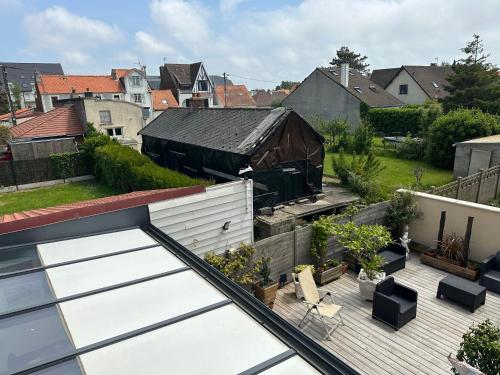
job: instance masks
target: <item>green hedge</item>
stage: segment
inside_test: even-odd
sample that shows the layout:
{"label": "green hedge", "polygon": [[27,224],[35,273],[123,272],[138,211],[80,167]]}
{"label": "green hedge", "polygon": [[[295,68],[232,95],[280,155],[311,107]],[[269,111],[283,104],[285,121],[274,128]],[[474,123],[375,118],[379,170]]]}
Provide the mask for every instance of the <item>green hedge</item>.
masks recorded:
{"label": "green hedge", "polygon": [[92,169],[90,164],[89,164],[85,155],[81,152],[76,152],[72,153],[68,152],[69,153],[50,154],[49,158],[51,162],[56,176],[63,179],[79,176],[92,173]]}
{"label": "green hedge", "polygon": [[399,133],[403,135],[410,133],[414,135],[419,134],[422,130],[422,108],[406,107],[401,108],[373,108],[369,110],[367,114],[369,122],[372,124],[376,132],[387,134]]}
{"label": "green hedge", "polygon": [[126,146],[114,143],[111,143],[97,148],[94,153],[96,177],[105,184],[122,192],[127,192],[152,189],[184,187],[198,185],[208,185],[209,181],[201,179],[195,179],[181,173],[158,166],[146,156]]}

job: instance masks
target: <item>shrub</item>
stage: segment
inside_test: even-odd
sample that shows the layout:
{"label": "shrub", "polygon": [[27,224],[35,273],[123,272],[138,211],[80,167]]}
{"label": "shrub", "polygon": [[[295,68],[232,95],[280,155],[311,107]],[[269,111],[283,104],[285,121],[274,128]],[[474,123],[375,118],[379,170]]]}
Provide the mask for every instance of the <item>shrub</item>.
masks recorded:
{"label": "shrub", "polygon": [[354,174],[349,171],[348,184],[351,191],[359,195],[363,199],[365,203],[369,204],[377,202],[382,199],[382,194],[380,185],[359,175]]}
{"label": "shrub", "polygon": [[405,138],[402,143],[397,146],[396,153],[399,158],[411,160],[422,160],[425,156],[425,148],[424,144],[422,140],[414,139],[409,133]]}
{"label": "shrub", "polygon": [[393,194],[387,213],[387,218],[389,223],[392,228],[396,230],[400,229],[400,225],[409,225],[413,221],[421,217],[422,213],[418,208],[416,198],[414,194],[410,191],[398,191]]}
{"label": "shrub", "polygon": [[112,143],[97,148],[94,155],[95,161],[96,177],[108,186],[112,187],[121,192],[128,192],[140,190],[183,187],[197,185],[209,185],[208,181],[200,179],[195,179],[175,171],[164,168],[157,165],[147,157],[128,147],[116,143]]}
{"label": "shrub", "polygon": [[332,155],[332,164],[334,172],[340,179],[342,184],[347,185],[349,184],[349,175],[350,173],[361,176],[366,180],[370,181],[386,168],[381,165],[380,160],[376,158],[374,154],[370,153],[366,156],[358,156],[354,153],[349,162],[346,157],[342,150],[338,156]]}
{"label": "shrub", "polygon": [[352,145],[352,151],[358,154],[365,154],[369,153],[372,147],[372,143],[374,134],[372,126],[368,122],[364,121],[355,129],[354,133]]}
{"label": "shrub", "polygon": [[[458,351],[456,356],[458,360],[465,362],[488,375],[500,374],[500,328],[496,326],[488,319],[476,326],[472,325],[466,333],[462,336],[463,340]],[[459,373],[453,369],[454,374]]]}
{"label": "shrub", "polygon": [[422,108],[413,106],[406,106],[399,108],[371,108],[367,114],[367,118],[372,125],[375,131],[386,134],[392,134],[396,133],[401,134],[406,134],[408,133],[416,135],[422,132],[422,115],[423,111]]}
{"label": "shrub", "polygon": [[91,166],[95,166],[95,160],[94,156],[97,148],[109,144],[116,143],[118,142],[107,135],[95,132],[92,136],[85,137],[84,143],[80,145],[80,149],[82,153],[84,158]]}
{"label": "shrub", "polygon": [[460,109],[448,113],[436,119],[429,129],[428,140],[428,144],[426,154],[430,162],[439,167],[452,168],[455,154],[453,144],[459,142],[500,133],[500,124],[498,119],[495,115],[488,114],[476,109]]}
{"label": "shrub", "polygon": [[318,220],[314,221],[312,227],[312,238],[310,252],[316,263],[316,269],[321,269],[324,267],[327,248],[328,237],[332,235],[333,225],[333,219],[329,216],[321,216]]}
{"label": "shrub", "polygon": [[349,149],[351,143],[350,140],[351,136],[348,134],[349,124],[346,119],[337,118],[330,121],[325,120],[318,116],[317,116],[312,119],[313,127],[316,129],[328,139],[328,143],[326,147],[326,152],[338,152],[341,148],[345,149]]}
{"label": "shrub", "polygon": [[82,167],[86,170],[91,168],[90,167],[85,160],[85,156],[80,152],[66,152],[68,153],[50,154],[49,157],[57,177],[64,179],[76,176]]}

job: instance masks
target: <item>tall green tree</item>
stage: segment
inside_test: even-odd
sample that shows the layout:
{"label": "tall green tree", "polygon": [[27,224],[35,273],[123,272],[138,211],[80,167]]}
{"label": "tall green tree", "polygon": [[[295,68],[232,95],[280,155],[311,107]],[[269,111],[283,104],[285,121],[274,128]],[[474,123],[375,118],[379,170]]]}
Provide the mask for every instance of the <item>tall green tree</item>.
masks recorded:
{"label": "tall green tree", "polygon": [[13,100],[13,104],[14,104],[16,110],[21,109],[21,90],[18,84],[17,83],[13,83],[11,91],[12,91]]}
{"label": "tall green tree", "polygon": [[9,112],[9,107],[8,98],[6,92],[0,90],[0,114],[4,114]]}
{"label": "tall green tree", "polygon": [[370,64],[365,61],[369,58],[366,56],[361,56],[361,54],[356,53],[348,48],[348,46],[343,46],[338,50],[336,51],[336,55],[329,64],[335,66],[339,66],[343,63],[348,63],[349,67],[359,71],[363,73],[368,73]]}
{"label": "tall green tree", "polygon": [[279,90],[281,89],[286,90],[290,90],[292,89],[300,83],[301,82],[291,81],[282,81],[281,84],[276,86],[275,90]]}
{"label": "tall green tree", "polygon": [[484,111],[496,114],[500,114],[500,77],[497,76],[497,68],[487,61],[489,54],[485,53],[483,42],[477,34],[474,34],[472,40],[465,47],[460,50],[466,55],[453,65],[454,74],[448,77],[448,85],[444,88],[449,92],[448,96],[442,99],[443,108],[445,113],[458,108],[478,108]]}

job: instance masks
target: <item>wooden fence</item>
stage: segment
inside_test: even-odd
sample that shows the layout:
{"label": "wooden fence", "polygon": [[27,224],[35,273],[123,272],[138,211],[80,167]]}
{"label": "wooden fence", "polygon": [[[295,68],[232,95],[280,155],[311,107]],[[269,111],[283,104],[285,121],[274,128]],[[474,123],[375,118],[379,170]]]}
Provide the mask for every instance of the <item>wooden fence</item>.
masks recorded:
{"label": "wooden fence", "polygon": [[500,164],[487,169],[482,169],[478,172],[465,178],[460,177],[456,180],[450,183],[437,188],[432,188],[428,193],[445,197],[477,203],[486,203],[497,197],[500,193]]}

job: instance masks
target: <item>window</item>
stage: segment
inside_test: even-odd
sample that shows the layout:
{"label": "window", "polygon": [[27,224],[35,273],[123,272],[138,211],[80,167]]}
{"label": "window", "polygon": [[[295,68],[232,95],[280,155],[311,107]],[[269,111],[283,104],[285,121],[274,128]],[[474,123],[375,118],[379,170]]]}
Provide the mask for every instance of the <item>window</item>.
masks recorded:
{"label": "window", "polygon": [[204,80],[199,80],[198,83],[198,91],[208,91],[208,81]]}
{"label": "window", "polygon": [[142,103],[142,94],[133,94],[134,102],[137,103]]}
{"label": "window", "polygon": [[105,110],[107,111],[99,111],[100,119],[100,123],[103,124],[112,124],[111,115],[109,110]]}
{"label": "window", "polygon": [[109,128],[107,129],[107,133],[110,137],[117,138],[122,138],[123,136],[122,128],[120,127],[116,127],[118,128]]}
{"label": "window", "polygon": [[139,76],[130,76],[131,87],[132,86],[141,86],[140,78],[142,77]]}
{"label": "window", "polygon": [[437,83],[433,81],[432,84],[434,88],[439,88],[439,85]]}
{"label": "window", "polygon": [[113,99],[118,100],[120,100],[120,96],[118,95],[113,95]]}
{"label": "window", "polygon": [[402,95],[407,95],[408,93],[408,85],[406,84],[402,84],[404,85],[399,85],[399,94]]}
{"label": "window", "polygon": [[358,93],[362,93],[363,92],[359,86],[354,86],[354,88]]}
{"label": "window", "polygon": [[55,102],[58,100],[58,96],[52,96],[51,98],[52,106],[54,106]]}

